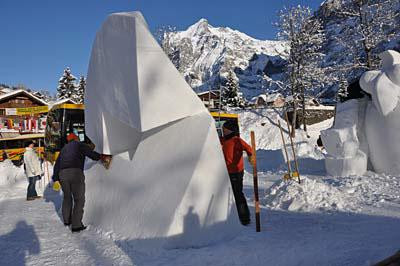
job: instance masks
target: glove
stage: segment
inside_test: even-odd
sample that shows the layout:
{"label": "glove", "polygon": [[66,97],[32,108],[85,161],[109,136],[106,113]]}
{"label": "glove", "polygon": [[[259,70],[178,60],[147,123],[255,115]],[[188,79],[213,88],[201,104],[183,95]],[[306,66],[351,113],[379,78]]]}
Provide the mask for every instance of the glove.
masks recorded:
{"label": "glove", "polygon": [[248,160],[250,164],[254,166],[255,162],[255,158],[252,154],[252,156],[248,156]]}
{"label": "glove", "polygon": [[106,169],[109,169],[111,163],[112,157],[112,155],[109,155],[101,154],[100,159],[103,165]]}
{"label": "glove", "polygon": [[61,187],[60,182],[59,181],[55,181],[53,184],[53,190],[55,191],[59,191]]}

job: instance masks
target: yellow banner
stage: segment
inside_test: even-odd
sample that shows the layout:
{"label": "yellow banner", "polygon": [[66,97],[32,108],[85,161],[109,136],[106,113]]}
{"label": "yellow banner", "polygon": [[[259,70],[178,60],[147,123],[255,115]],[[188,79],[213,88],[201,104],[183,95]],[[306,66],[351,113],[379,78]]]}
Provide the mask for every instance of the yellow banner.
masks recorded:
{"label": "yellow banner", "polygon": [[27,115],[31,114],[46,113],[48,112],[48,106],[38,106],[36,107],[31,107],[21,108],[17,108],[16,107],[17,115]]}

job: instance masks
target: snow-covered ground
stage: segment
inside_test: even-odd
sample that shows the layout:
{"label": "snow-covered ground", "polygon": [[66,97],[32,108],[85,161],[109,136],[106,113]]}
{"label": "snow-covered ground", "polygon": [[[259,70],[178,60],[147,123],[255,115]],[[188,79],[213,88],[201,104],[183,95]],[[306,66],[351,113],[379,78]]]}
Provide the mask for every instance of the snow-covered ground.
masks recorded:
{"label": "snow-covered ground", "polygon": [[[27,182],[22,169],[15,167],[9,162],[0,163],[0,265],[230,265],[370,265],[394,253],[400,246],[400,177],[369,172],[363,176],[330,177],[326,175],[324,167],[324,154],[316,146],[319,131],[330,127],[332,119],[309,127],[309,138],[299,130],[295,140],[295,145],[299,159],[299,165],[302,182],[282,181],[287,166],[281,149],[282,143],[277,123],[278,119],[286,132],[286,122],[280,118],[278,110],[254,110],[240,113],[242,136],[250,143],[249,135],[250,129],[255,131],[257,148],[261,209],[261,233],[255,232],[254,218],[251,225],[243,228],[237,237],[230,241],[218,243],[203,248],[175,249],[166,249],[154,248],[151,240],[129,240],[118,237],[111,232],[104,232],[89,225],[89,229],[78,234],[72,234],[62,223],[58,211],[61,204],[61,195],[55,192],[42,181],[37,186],[44,199],[25,202]],[[253,183],[251,167],[246,164],[245,191],[253,215]]]}

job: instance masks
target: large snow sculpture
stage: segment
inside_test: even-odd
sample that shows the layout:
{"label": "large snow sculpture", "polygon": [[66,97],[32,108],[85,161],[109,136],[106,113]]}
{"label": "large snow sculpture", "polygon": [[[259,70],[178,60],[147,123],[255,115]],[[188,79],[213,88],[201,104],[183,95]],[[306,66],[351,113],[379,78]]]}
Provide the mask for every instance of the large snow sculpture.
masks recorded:
{"label": "large snow sculpture", "polygon": [[143,17],[139,12],[111,14],[97,34],[92,50],[88,74],[85,101],[86,133],[95,144],[98,152],[115,155],[108,171],[98,164],[91,165],[87,171],[87,200],[84,220],[105,230],[110,230],[129,239],[151,239],[158,243],[169,247],[202,245],[234,236],[239,228],[228,176],[213,119],[195,94],[175,68],[151,34]]}
{"label": "large snow sculpture", "polygon": [[336,123],[334,127],[321,132],[322,140],[328,153],[326,160],[326,169],[328,174],[342,176],[353,174],[362,175],[367,169],[367,161],[369,161],[371,170],[379,173],[398,174],[400,170],[400,106],[399,102],[400,92],[400,55],[397,51],[388,50],[379,55],[382,60],[382,66],[381,70],[377,70],[365,72],[360,79],[360,85],[362,89],[371,95],[372,100],[365,98],[358,100],[352,100],[344,103],[338,104],[337,108]]}
{"label": "large snow sculpture", "polygon": [[368,71],[360,78],[360,84],[363,90],[372,95],[372,102],[369,102],[366,110],[365,121],[365,130],[370,152],[370,160],[375,171],[379,173],[384,173],[396,175],[400,172],[400,106],[399,102],[400,90],[400,54],[392,50],[388,50],[379,55],[382,60],[382,67],[380,71]]}
{"label": "large snow sculpture", "polygon": [[359,120],[359,115],[362,104],[357,100],[351,100],[337,105],[335,123],[335,127],[322,131],[321,132],[321,138],[328,154],[325,160],[325,166],[328,174],[335,176],[343,176],[359,174],[363,174],[367,168],[367,156],[365,150],[361,149],[360,138],[359,134],[362,121]]}

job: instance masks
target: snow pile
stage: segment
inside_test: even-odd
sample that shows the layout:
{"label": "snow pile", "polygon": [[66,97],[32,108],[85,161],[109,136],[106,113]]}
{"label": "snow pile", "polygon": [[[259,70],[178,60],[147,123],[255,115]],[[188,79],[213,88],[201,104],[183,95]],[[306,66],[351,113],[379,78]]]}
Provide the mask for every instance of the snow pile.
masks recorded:
{"label": "snow pile", "polygon": [[302,177],[302,182],[299,184],[293,181],[292,182],[280,181],[274,184],[271,188],[266,191],[266,195],[262,202],[266,206],[272,209],[280,209],[292,211],[305,211],[303,212],[317,211],[348,210],[354,208],[354,202],[350,199],[350,195],[333,186],[320,180],[311,179],[307,177]]}
{"label": "snow pile", "polygon": [[110,170],[105,170],[101,164],[87,165],[87,202],[84,220],[104,231],[111,231],[128,239],[147,239],[157,245],[172,247],[190,247],[204,245],[235,236],[240,228],[224,159],[213,119],[203,104],[170,61],[151,34],[143,17],[139,12],[113,14],[109,16],[98,33],[92,51],[88,74],[85,101],[86,133],[96,146],[96,150],[102,153],[114,155]]}
{"label": "snow pile", "polygon": [[6,161],[0,163],[0,186],[9,186],[16,183],[25,176],[24,172],[23,167],[17,167],[10,161],[12,160],[4,160]]}
{"label": "snow pile", "polygon": [[[400,189],[400,178],[395,176],[382,175],[369,172],[363,176],[329,177],[311,177],[303,176],[301,185],[293,181],[279,181],[265,191],[265,195],[262,200],[262,204],[272,209],[281,210],[309,212],[330,212],[334,211],[364,213],[380,213],[379,208],[387,205],[400,204],[400,196],[398,192]],[[388,212],[383,214],[387,216]]]}

